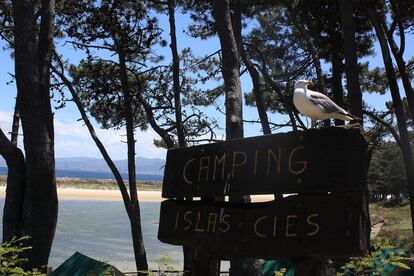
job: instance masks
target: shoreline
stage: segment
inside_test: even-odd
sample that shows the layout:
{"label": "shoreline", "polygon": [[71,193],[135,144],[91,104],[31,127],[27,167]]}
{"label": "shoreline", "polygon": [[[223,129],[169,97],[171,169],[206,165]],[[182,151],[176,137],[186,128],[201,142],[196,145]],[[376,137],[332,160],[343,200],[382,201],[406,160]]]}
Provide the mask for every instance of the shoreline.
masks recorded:
{"label": "shoreline", "polygon": [[[60,178],[59,176],[56,180],[57,186],[58,200],[107,201],[122,201],[122,197],[115,180],[109,179],[93,179],[71,178]],[[139,201],[144,202],[160,202],[164,200],[161,195],[162,183],[157,181],[146,181],[137,183]],[[274,200],[273,195],[252,195],[251,198],[252,202],[265,202]],[[6,182],[6,176],[0,175],[0,198],[5,198]],[[199,200],[199,198],[194,198],[195,200]],[[228,197],[226,197],[226,201],[228,201]]]}
{"label": "shoreline", "polygon": [[[122,201],[122,197],[120,191],[118,190],[91,189],[73,188],[64,188],[58,187],[57,190],[58,196],[58,200],[71,200],[94,201]],[[161,191],[139,191],[138,196],[139,200],[143,202],[151,201],[156,202],[162,202]],[[0,198],[5,198],[5,193],[6,187],[1,185],[0,190]]]}
{"label": "shoreline", "polygon": [[[122,201],[122,197],[119,190],[94,189],[80,188],[62,187],[58,187],[57,190],[59,200],[66,200],[99,201]],[[161,191],[140,190],[142,191],[138,191],[138,197],[139,201],[144,202],[160,202],[164,200],[161,195]],[[273,195],[256,195],[252,197],[252,202],[258,202],[273,201]],[[0,190],[0,198],[5,198],[5,193],[6,187],[1,185]]]}
{"label": "shoreline", "polygon": [[[61,188],[57,187],[58,197],[59,200],[85,200],[96,201],[94,200],[103,201],[122,201],[121,191],[117,190],[91,189],[73,188]],[[162,202],[161,191],[145,191],[138,191],[138,197],[139,201],[144,202],[152,201],[155,202]]]}

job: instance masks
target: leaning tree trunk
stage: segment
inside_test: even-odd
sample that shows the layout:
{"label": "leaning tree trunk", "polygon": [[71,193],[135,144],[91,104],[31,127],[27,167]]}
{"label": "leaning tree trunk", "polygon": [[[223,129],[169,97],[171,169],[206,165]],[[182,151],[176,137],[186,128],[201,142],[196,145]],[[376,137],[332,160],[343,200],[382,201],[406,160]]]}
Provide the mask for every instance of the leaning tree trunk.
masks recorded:
{"label": "leaning tree trunk", "polygon": [[243,62],[247,69],[252,80],[253,88],[253,92],[260,121],[262,128],[263,134],[271,134],[271,130],[267,114],[263,97],[263,91],[261,88],[260,75],[258,71],[247,55],[246,50],[244,46],[242,34],[242,24],[241,5],[240,0],[236,0],[233,4],[233,12],[231,17],[233,30],[236,43],[240,56]]}
{"label": "leaning tree trunk", "polygon": [[407,70],[406,63],[403,57],[406,42],[403,24],[401,20],[396,2],[392,0],[390,2],[392,9],[394,13],[394,20],[396,20],[400,33],[399,35],[400,39],[400,47],[398,47],[393,36],[394,32],[393,30],[389,30],[383,18],[378,18],[379,22],[383,26],[385,34],[398,67],[399,73],[401,77],[407,100],[408,106],[409,111],[412,119],[414,122],[414,90],[411,84],[409,73]]}
{"label": "leaning tree trunk", "polygon": [[20,227],[24,194],[25,182],[25,167],[24,156],[21,150],[14,145],[14,143],[8,140],[6,136],[0,128],[0,154],[6,161],[8,169],[6,193],[3,216],[3,242],[10,241],[12,237],[19,236],[20,234]]}
{"label": "leaning tree trunk", "polygon": [[408,132],[406,119],[400,94],[390,52],[388,47],[386,38],[384,32],[378,19],[378,15],[374,9],[370,8],[367,12],[373,25],[380,44],[383,59],[388,80],[393,103],[394,111],[397,118],[397,121],[400,139],[400,147],[402,152],[405,168],[408,189],[410,200],[410,205],[412,226],[413,236],[414,234],[414,165],[411,147]]}
{"label": "leaning tree trunk", "polygon": [[[362,94],[360,86],[359,77],[360,70],[358,65],[357,56],[357,49],[355,37],[355,28],[353,18],[352,1],[346,0],[339,0],[340,8],[341,18],[343,37],[344,43],[345,65],[345,71],[347,79],[348,101],[350,112],[354,115],[362,119],[363,114],[362,109]],[[361,119],[361,125],[363,122]]]}
{"label": "leaning tree trunk", "polygon": [[19,100],[19,96],[17,95],[16,97],[14,114],[13,117],[12,126],[11,137],[11,141],[16,147],[18,143],[19,130],[20,122],[20,113]]}
{"label": "leaning tree trunk", "polygon": [[20,234],[32,236],[28,243],[32,248],[27,254],[28,260],[26,268],[42,267],[47,265],[57,222],[57,196],[55,178],[54,138],[53,115],[50,102],[50,61],[53,44],[54,18],[54,0],[42,0],[39,15],[41,24],[37,26],[38,16],[35,12],[37,4],[33,1],[27,0],[13,0],[13,6],[14,20],[15,68],[16,84],[18,89],[22,128],[24,134],[25,164],[25,189],[22,213]]}
{"label": "leaning tree trunk", "polygon": [[[140,245],[139,240],[142,239],[142,235],[140,231],[140,226],[137,225],[141,223],[140,222],[136,215],[136,211],[133,206],[125,184],[121,175],[115,164],[109,155],[107,151],[99,138],[96,133],[93,126],[88,117],[85,111],[85,108],[77,95],[75,90],[72,84],[65,76],[62,72],[53,67],[52,69],[59,77],[66,86],[71,94],[73,102],[75,103],[79,111],[84,122],[87,127],[90,134],[101,154],[111,171],[114,176],[120,190],[123,200],[125,209],[130,220],[131,230],[133,242],[134,249],[134,253],[139,252],[134,256],[139,256],[146,252],[140,253]],[[137,246],[138,250],[135,250],[135,246]]]}

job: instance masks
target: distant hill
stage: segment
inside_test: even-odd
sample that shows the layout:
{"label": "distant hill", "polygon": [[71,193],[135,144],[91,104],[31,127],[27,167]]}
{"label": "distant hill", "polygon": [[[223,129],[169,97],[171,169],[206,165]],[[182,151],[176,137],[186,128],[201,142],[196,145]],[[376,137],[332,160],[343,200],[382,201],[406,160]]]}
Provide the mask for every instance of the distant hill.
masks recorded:
{"label": "distant hill", "polygon": [[[108,172],[110,171],[106,163],[103,159],[83,157],[70,157],[66,158],[56,158],[56,170],[79,171],[104,172]],[[165,160],[158,158],[154,158],[136,157],[136,165],[138,174],[142,174],[163,175],[164,170]],[[128,171],[127,160],[118,160],[114,161],[119,170],[124,173]],[[4,159],[0,158],[0,167],[7,167]]]}

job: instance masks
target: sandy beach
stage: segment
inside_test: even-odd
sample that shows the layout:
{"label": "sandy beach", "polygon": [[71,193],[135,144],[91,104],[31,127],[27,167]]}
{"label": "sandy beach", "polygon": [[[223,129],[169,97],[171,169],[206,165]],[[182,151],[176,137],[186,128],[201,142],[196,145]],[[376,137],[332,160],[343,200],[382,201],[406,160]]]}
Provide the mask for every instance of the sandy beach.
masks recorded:
{"label": "sandy beach", "polygon": [[[68,188],[58,188],[58,196],[59,200],[102,200],[113,201],[122,200],[121,194],[119,190],[106,190],[90,189]],[[162,200],[160,191],[139,191],[138,193],[140,201],[160,201]],[[0,187],[0,198],[5,196],[5,186]]]}
{"label": "sandy beach", "polygon": [[[58,196],[59,200],[102,200],[113,201],[122,200],[121,194],[119,190],[88,189],[72,188],[58,188]],[[138,196],[140,201],[152,201],[158,202],[163,200],[161,196],[161,191],[139,191]],[[258,195],[256,196],[252,196],[252,202],[258,202],[269,201],[273,199],[273,195]],[[3,185],[0,189],[0,197],[5,197],[5,188]]]}

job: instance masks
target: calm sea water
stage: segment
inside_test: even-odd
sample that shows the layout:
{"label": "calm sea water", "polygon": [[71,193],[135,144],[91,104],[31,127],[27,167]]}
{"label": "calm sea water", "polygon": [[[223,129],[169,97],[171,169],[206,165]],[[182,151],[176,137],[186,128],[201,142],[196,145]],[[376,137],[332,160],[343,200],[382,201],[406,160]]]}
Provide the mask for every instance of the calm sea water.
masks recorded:
{"label": "calm sea water", "polygon": [[[95,259],[107,261],[115,266],[122,271],[131,270],[135,269],[130,226],[122,201],[84,201],[60,200],[59,205],[59,215],[56,233],[49,262],[49,264],[55,268],[74,253],[78,251]],[[181,247],[164,244],[157,240],[157,236],[160,202],[141,202],[141,207],[143,234],[145,246],[150,267],[156,268],[156,264],[152,261],[161,257],[167,256],[173,259],[172,266],[178,269],[182,269],[182,251]],[[2,217],[4,202],[4,198],[0,198],[0,216]]]}
{"label": "calm sea water", "polygon": [[[56,170],[56,176],[59,177],[80,178],[95,179],[114,179],[113,173],[109,172],[95,172],[91,171],[61,170]],[[142,174],[138,174],[136,179],[143,181],[160,181],[164,180],[162,175]],[[7,175],[7,168],[5,167],[0,167],[0,175]],[[128,179],[128,174],[126,173],[121,173],[124,179]]]}

